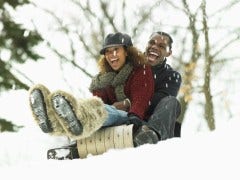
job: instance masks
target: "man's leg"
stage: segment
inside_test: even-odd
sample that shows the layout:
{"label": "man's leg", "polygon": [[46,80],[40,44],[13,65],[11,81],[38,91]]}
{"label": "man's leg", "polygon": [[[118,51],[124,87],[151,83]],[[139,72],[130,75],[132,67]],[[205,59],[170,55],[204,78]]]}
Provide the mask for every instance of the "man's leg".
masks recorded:
{"label": "man's leg", "polygon": [[161,141],[162,140],[163,140],[174,137],[175,121],[176,123],[177,118],[180,114],[181,110],[180,104],[176,98],[172,96],[168,96],[168,97],[163,98],[158,104],[155,109],[152,115],[149,119],[148,124],[149,128],[153,129],[158,135]]}
{"label": "man's leg", "polygon": [[181,126],[182,126],[180,122],[176,121],[175,126],[174,133],[174,137],[180,137],[181,135]]}
{"label": "man's leg", "polygon": [[180,106],[180,104],[175,97],[169,96],[164,98],[158,103],[158,104],[155,109],[147,124],[140,126],[134,134],[133,137],[133,141],[135,146],[139,146],[145,144],[155,144],[160,140],[164,140],[173,137],[174,135],[175,122],[181,111]]}

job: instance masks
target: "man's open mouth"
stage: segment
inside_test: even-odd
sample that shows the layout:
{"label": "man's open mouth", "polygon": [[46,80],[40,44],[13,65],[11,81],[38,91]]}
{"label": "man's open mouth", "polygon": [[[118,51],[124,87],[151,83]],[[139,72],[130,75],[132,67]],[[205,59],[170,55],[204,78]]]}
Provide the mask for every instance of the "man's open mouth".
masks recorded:
{"label": "man's open mouth", "polygon": [[155,61],[159,56],[159,54],[155,52],[151,51],[149,51],[147,55],[148,62],[149,61]]}

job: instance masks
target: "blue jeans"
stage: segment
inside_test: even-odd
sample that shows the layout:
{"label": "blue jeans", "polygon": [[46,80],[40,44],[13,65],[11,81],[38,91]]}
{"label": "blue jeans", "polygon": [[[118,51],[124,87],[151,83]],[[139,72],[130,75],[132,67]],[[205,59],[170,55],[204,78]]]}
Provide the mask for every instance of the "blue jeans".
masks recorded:
{"label": "blue jeans", "polygon": [[108,116],[106,120],[103,125],[103,127],[109,126],[113,126],[120,125],[126,123],[126,122],[128,119],[127,112],[120,110],[117,109],[113,106],[105,104],[105,108],[108,114]]}

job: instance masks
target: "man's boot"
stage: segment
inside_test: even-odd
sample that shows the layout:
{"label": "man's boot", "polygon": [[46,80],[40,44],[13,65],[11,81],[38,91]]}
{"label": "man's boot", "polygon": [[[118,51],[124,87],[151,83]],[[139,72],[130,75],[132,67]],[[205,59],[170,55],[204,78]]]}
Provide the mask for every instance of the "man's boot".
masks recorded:
{"label": "man's boot", "polygon": [[142,125],[142,127],[141,125],[133,135],[133,139],[134,147],[137,147],[144,144],[156,144],[159,140],[158,136],[154,130],[150,129],[148,126],[144,125]]}

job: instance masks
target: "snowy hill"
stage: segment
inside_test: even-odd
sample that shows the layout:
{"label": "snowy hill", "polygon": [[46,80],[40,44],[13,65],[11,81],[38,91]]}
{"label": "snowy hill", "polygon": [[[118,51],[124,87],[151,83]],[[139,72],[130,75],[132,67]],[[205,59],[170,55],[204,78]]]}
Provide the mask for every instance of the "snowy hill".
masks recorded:
{"label": "snowy hill", "polygon": [[19,178],[30,179],[57,178],[64,179],[75,178],[94,179],[98,178],[103,179],[147,179],[151,178],[158,179],[219,179],[240,179],[240,174],[238,173],[240,158],[239,154],[240,150],[240,145],[238,137],[240,137],[239,126],[239,122],[226,123],[226,127],[212,132],[201,133],[189,138],[175,138],[160,142],[156,145],[147,145],[137,148],[133,148],[121,150],[111,150],[103,155],[95,156],[90,156],[86,159],[60,161],[52,160],[46,160],[46,151],[49,147],[66,142],[65,138],[56,138],[40,133],[35,128],[35,135],[26,131],[18,134],[6,133],[1,134],[0,139],[1,148],[0,153],[0,166],[1,174],[11,179]]}
{"label": "snowy hill", "polygon": [[[103,155],[95,156],[90,156],[86,159],[59,161],[46,159],[46,152],[49,148],[56,147],[66,144],[69,141],[64,137],[53,137],[43,133],[40,130],[33,121],[27,105],[27,92],[15,93],[13,99],[9,96],[2,96],[0,107],[0,113],[5,116],[8,115],[10,119],[18,119],[21,117],[21,122],[14,122],[20,125],[27,126],[18,133],[10,133],[6,132],[0,134],[0,178],[5,177],[5,179],[42,179],[84,179],[115,179],[145,179],[165,179],[163,180],[172,179],[195,179],[227,179],[229,180],[240,179],[240,173],[238,173],[240,158],[240,143],[239,139],[240,135],[240,120],[226,122],[212,132],[201,132],[190,135],[186,135],[181,138],[175,138],[160,142],[155,145],[147,145],[137,148],[132,148],[121,150],[111,150]],[[12,108],[16,110],[12,114]],[[21,102],[21,107],[18,103]]]}

